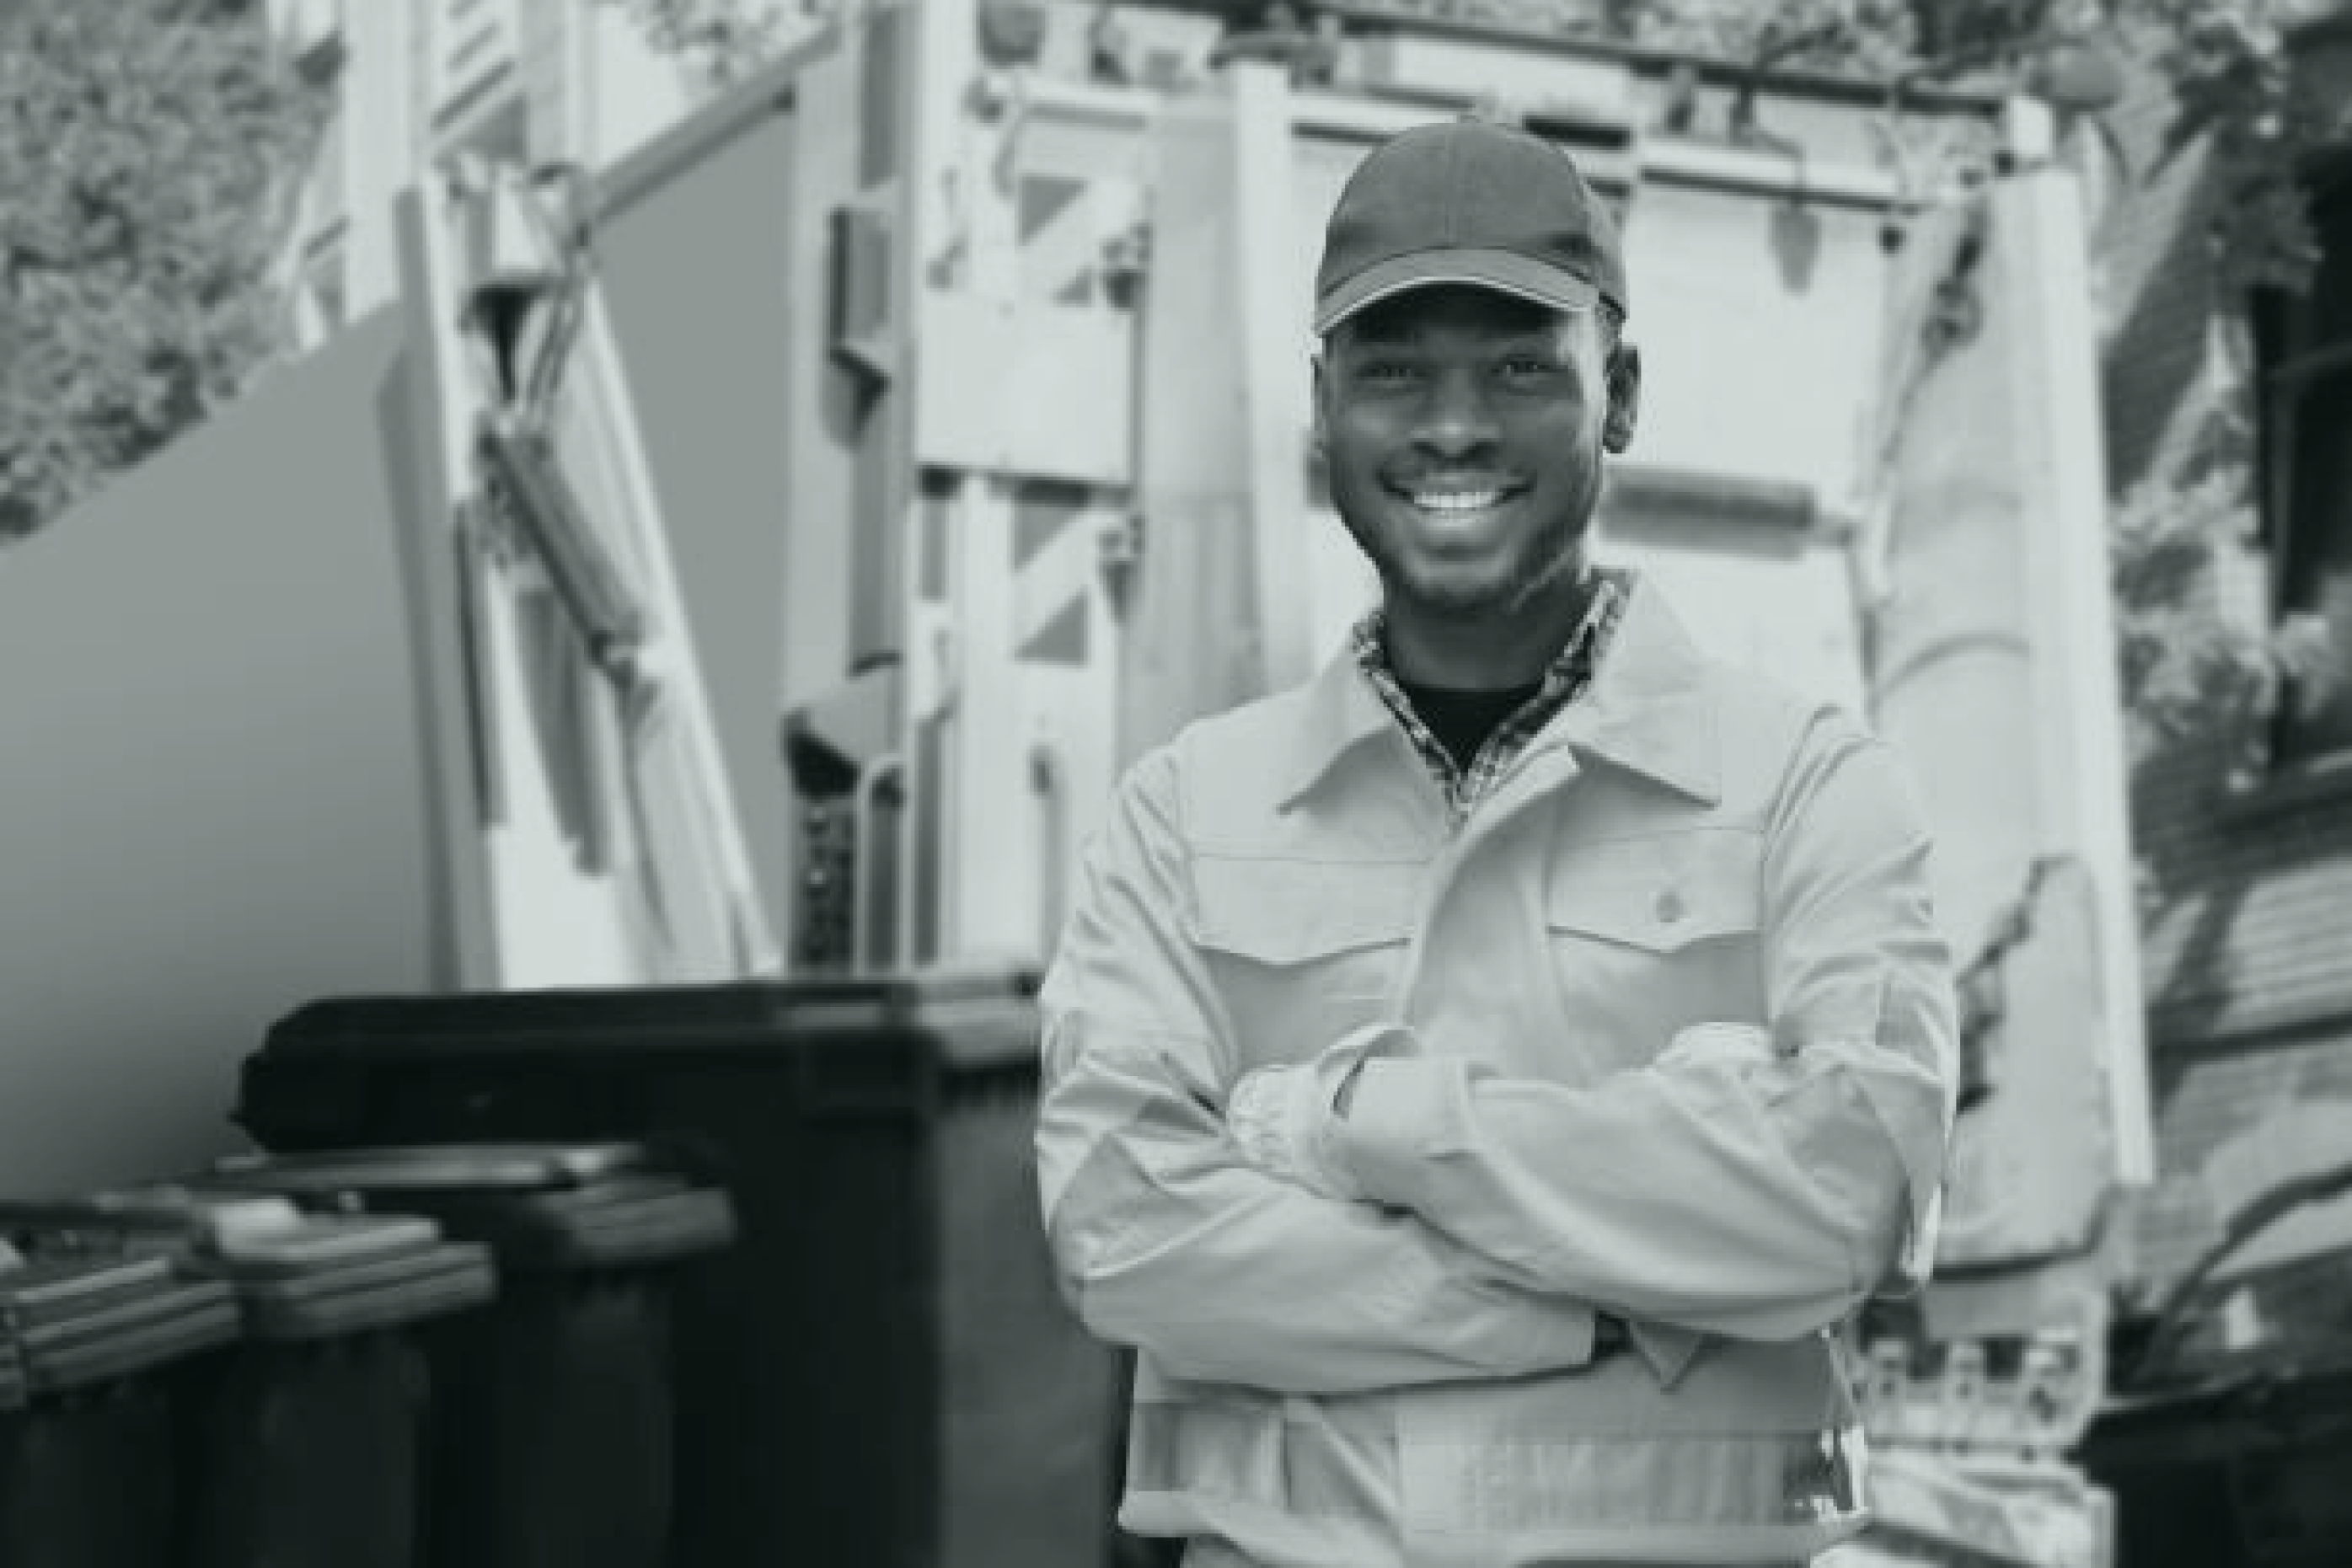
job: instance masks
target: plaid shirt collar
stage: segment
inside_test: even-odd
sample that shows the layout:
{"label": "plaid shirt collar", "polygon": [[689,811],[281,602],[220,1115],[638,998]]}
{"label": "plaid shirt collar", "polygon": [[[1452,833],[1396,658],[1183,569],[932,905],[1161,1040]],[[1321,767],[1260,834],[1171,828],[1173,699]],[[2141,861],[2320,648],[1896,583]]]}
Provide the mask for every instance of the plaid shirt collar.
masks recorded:
{"label": "plaid shirt collar", "polygon": [[1595,569],[1595,589],[1584,616],[1545,671],[1537,693],[1496,727],[1466,768],[1461,768],[1414,710],[1387,658],[1385,612],[1377,606],[1355,623],[1351,647],[1358,666],[1437,780],[1457,821],[1495,788],[1509,767],[1549,720],[1589,689],[1623,615],[1633,582],[1629,573],[1613,569]]}

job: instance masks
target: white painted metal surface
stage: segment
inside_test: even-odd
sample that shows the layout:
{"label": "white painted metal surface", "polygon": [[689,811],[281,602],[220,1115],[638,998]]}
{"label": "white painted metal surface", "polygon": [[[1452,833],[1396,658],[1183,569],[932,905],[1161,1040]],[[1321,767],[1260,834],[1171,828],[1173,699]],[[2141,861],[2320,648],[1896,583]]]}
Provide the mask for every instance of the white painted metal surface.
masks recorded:
{"label": "white painted metal surface", "polygon": [[[474,599],[483,612],[476,670],[493,723],[486,737],[506,811],[488,824],[499,985],[509,988],[719,979],[779,969],[782,962],[751,881],[735,802],[717,747],[618,354],[592,282],[582,296],[576,339],[559,372],[554,437],[583,512],[646,609],[652,628],[626,696],[611,690],[605,674],[580,667],[586,654],[550,618],[538,566],[530,556],[500,551],[479,562]],[[470,164],[407,204],[411,288],[419,299],[452,303],[418,313],[434,323],[425,368],[442,386],[441,461],[456,507],[478,505],[484,495],[474,444],[495,397],[481,341],[460,333],[456,305],[487,276],[560,272],[564,241],[518,170]]]}
{"label": "white painted metal surface", "polygon": [[2051,851],[2079,855],[2091,869],[2097,915],[2098,1033],[2119,1182],[2142,1186],[2155,1179],[2155,1155],[2125,736],[2108,552],[2105,447],[2086,234],[2079,191],[2070,174],[2049,168],[2000,183],[1994,205],[1999,258],[2022,316],[2016,338],[2018,398],[2010,404],[2014,458],[2040,501],[2025,526],[2035,638],[2045,684],[2038,696],[2040,790]]}

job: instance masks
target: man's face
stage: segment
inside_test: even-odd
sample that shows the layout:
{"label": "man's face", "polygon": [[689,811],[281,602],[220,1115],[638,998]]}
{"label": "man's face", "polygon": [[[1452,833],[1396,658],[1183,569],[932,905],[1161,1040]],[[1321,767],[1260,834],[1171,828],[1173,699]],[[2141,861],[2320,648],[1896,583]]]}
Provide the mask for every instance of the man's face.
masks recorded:
{"label": "man's face", "polygon": [[1316,368],[1316,429],[1326,454],[1334,503],[1353,537],[1379,570],[1394,609],[1450,621],[1517,612],[1577,562],[1601,485],[1602,449],[1620,450],[1630,438],[1639,366],[1627,349],[1607,364],[1597,312],[1568,315],[1485,288],[1432,285],[1368,308],[1336,329]]}

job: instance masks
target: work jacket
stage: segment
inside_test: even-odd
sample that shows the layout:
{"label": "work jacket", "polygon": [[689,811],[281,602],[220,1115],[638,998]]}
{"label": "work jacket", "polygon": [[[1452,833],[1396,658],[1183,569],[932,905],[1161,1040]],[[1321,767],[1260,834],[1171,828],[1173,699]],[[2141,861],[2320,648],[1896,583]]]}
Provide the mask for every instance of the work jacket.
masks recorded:
{"label": "work jacket", "polygon": [[[1897,763],[1849,716],[1700,654],[1649,584],[1639,580],[1589,692],[1554,716],[1488,793],[1460,818],[1349,655],[1302,687],[1193,725],[1122,779],[1046,980],[1038,1148],[1043,1213],[1067,1299],[1098,1336],[1139,1348],[1122,1524],[1139,1533],[1192,1536],[1243,1562],[1313,1568],[1509,1568],[1553,1562],[1770,1563],[1799,1561],[1857,1531],[1866,1518],[1863,1447],[1838,1329],[1870,1294],[1925,1277],[1953,1110],[1956,1048],[1948,956],[1930,909],[1927,833]],[[1224,1124],[1232,1086],[1254,1068],[1310,1060],[1356,1030],[1401,1025],[1411,1049],[1370,1059],[1331,1141],[1360,1198],[1322,1197],[1251,1166]],[[1631,1325],[1628,1350],[1597,1349],[1596,1313]]]}

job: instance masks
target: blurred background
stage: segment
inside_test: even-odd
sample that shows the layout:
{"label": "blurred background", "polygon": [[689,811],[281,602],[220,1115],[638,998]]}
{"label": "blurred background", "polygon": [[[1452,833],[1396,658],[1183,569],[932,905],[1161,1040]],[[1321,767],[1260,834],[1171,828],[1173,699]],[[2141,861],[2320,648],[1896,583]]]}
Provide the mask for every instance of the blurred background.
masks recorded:
{"label": "blurred background", "polygon": [[[1599,553],[1654,576],[1708,647],[1862,714],[1908,758],[1939,832],[1939,901],[1965,964],[1967,1076],[1937,1287],[1857,1327],[1856,1389],[1881,1454],[1883,1521],[1853,1561],[2097,1568],[2352,1563],[2352,7],[2322,0],[0,0],[0,1192],[47,1197],[123,1188],[265,1149],[489,1139],[764,1137],[741,1100],[662,1089],[719,1007],[781,1051],[837,1027],[927,1052],[913,1165],[811,1164],[776,1191],[718,1159],[764,1281],[830,1279],[845,1318],[872,1309],[787,1210],[902,1203],[924,1262],[904,1345],[936,1375],[887,1400],[824,1383],[856,1444],[683,1408],[677,1560],[756,1561],[755,1500],[926,1521],[893,1561],[1076,1562],[1135,1549],[1110,1530],[1119,1373],[1066,1321],[1025,1212],[1024,1052],[971,1043],[1019,1030],[1087,839],[1122,767],[1193,718],[1307,677],[1375,591],[1329,506],[1307,444],[1309,287],[1324,216],[1357,159],[1394,130],[1467,111],[1515,119],[1567,147],[1622,216],[1645,378],[1643,431],[1603,494]],[[990,1425],[1050,1383],[1058,1427]],[[778,1388],[812,1399],[821,1371],[770,1347]],[[738,1310],[709,1333],[784,1334]]]}

